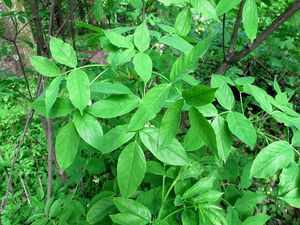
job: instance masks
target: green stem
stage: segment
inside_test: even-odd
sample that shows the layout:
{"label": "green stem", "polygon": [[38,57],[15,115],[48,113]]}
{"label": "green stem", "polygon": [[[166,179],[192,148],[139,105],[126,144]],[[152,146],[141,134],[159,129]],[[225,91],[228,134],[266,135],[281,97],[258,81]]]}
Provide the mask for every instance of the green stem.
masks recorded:
{"label": "green stem", "polygon": [[166,216],[162,219],[165,220],[177,213],[182,211],[186,209],[193,208],[196,206],[186,206],[188,207],[184,207],[174,211],[170,213]]}
{"label": "green stem", "polygon": [[93,79],[89,85],[90,86],[102,75],[109,69],[106,69],[103,71]]}
{"label": "green stem", "polygon": [[80,69],[88,68],[93,67],[105,67],[108,65],[102,64],[88,64],[90,65],[85,65],[80,67],[69,70],[61,74],[62,75],[68,74],[69,73],[75,70]]}
{"label": "green stem", "polygon": [[164,206],[170,193],[180,177],[181,174],[183,170],[183,169],[182,167],[178,174],[176,178],[172,183],[165,196],[162,201],[162,204],[158,214],[158,219],[162,218],[161,217],[162,212],[164,208]]}
{"label": "green stem", "polygon": [[244,116],[244,110],[242,96],[240,91],[239,93],[240,101],[242,113]]}

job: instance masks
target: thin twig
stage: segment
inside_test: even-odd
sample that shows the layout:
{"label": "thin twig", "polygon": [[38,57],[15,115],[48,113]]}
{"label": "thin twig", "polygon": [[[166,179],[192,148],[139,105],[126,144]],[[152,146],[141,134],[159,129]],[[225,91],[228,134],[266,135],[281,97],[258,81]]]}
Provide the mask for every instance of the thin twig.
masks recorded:
{"label": "thin twig", "polygon": [[24,189],[25,197],[30,207],[31,207],[31,203],[30,200],[29,195],[26,188],[21,174],[19,174],[19,175],[23,189]]}
{"label": "thin twig", "polygon": [[232,54],[233,53],[238,34],[238,30],[242,19],[242,14],[245,2],[245,0],[242,0],[240,4],[238,13],[234,27],[234,29],[232,33],[231,39],[228,51],[228,54]]}
{"label": "thin twig", "polygon": [[225,28],[226,18],[226,14],[223,14],[222,25],[222,39],[223,55],[223,56],[224,59],[222,60],[226,61],[226,57],[225,42]]}
{"label": "thin twig", "polygon": [[65,19],[62,25],[60,26],[55,34],[55,36],[59,36],[58,35],[62,30],[63,28],[67,23],[69,19],[72,15],[74,12],[74,11],[76,8],[78,4],[74,5],[74,6],[71,10],[70,12]]}

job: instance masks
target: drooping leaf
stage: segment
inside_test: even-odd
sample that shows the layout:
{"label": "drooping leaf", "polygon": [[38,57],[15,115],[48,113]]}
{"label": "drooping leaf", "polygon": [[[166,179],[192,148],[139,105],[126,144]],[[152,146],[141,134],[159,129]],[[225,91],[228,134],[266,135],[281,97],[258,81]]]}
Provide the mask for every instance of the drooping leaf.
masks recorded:
{"label": "drooping leaf", "polygon": [[51,109],[55,102],[56,101],[59,90],[59,87],[61,83],[62,79],[61,77],[57,77],[51,82],[45,93],[45,108],[47,117],[48,117]]}
{"label": "drooping leaf", "polygon": [[[61,97],[58,97],[55,102],[53,106],[52,106],[48,116],[50,118],[62,117],[67,115],[73,111],[75,109],[69,99]],[[45,100],[43,99],[39,99],[32,103],[32,108],[40,114],[46,117],[46,113]]]}
{"label": "drooping leaf", "polygon": [[140,52],[142,52],[146,51],[149,47],[150,43],[150,39],[149,32],[147,26],[145,22],[142,22],[136,29],[134,35],[134,43],[137,48]]}
{"label": "drooping leaf", "polygon": [[300,208],[300,190],[299,186],[300,180],[300,167],[295,162],[291,162],[289,166],[283,169],[281,174],[280,177],[279,187],[278,192],[279,198],[285,201],[294,207]]}
{"label": "drooping leaf", "polygon": [[287,141],[277,141],[272,143],[260,151],[259,153],[254,160],[253,165],[252,163],[251,171],[250,173],[251,177],[260,178],[268,178],[272,176],[281,169],[287,166],[294,158],[294,154],[293,150]]}
{"label": "drooping leaf", "polygon": [[179,142],[174,138],[168,146],[164,148],[158,148],[158,140],[159,130],[156,128],[144,128],[144,129],[140,131],[139,135],[141,139],[142,142],[153,155],[160,161],[170,165],[180,166],[187,165],[188,162],[188,158],[185,151]]}
{"label": "drooping leaf", "polygon": [[207,51],[209,48],[212,41],[212,37],[209,37],[200,42],[194,47],[190,50],[179,57],[172,66],[170,76],[171,81],[176,81],[182,79],[183,76],[188,74],[194,71],[197,65],[198,61],[198,59],[204,55]]}
{"label": "drooping leaf", "polygon": [[241,198],[238,199],[235,204],[234,207],[238,212],[240,216],[244,218],[249,216],[253,214],[254,208],[256,205],[266,198],[266,196],[260,193],[250,192],[252,191],[246,191]]}
{"label": "drooping leaf", "polygon": [[100,140],[103,135],[102,127],[101,126],[95,117],[92,116],[85,112],[82,116],[77,110],[73,115],[73,121],[77,131],[80,137],[87,143],[97,149],[100,150]]}
{"label": "drooping leaf", "polygon": [[229,206],[227,210],[226,220],[228,225],[242,225],[242,221],[241,221],[237,212],[232,206]]}
{"label": "drooping leaf", "polygon": [[236,6],[241,0],[230,0],[232,1],[224,0],[220,0],[215,9],[218,16],[223,15],[225,13],[226,13]]}
{"label": "drooping leaf", "polygon": [[216,116],[212,123],[212,128],[213,126],[216,136],[217,145],[218,153],[219,157],[225,162],[227,159],[231,151],[231,147],[233,143],[233,139],[232,138],[226,122],[223,117],[219,116]]}
{"label": "drooping leaf", "polygon": [[206,105],[210,103],[214,100],[215,96],[215,93],[217,89],[208,87],[203,85],[199,85],[197,86],[193,86],[193,87],[189,89],[185,89],[182,94],[183,97],[188,104],[192,106],[201,106]]}
{"label": "drooping leaf", "polygon": [[256,0],[246,0],[245,4],[243,8],[242,19],[244,28],[246,33],[248,37],[251,41],[252,42],[256,37],[258,29],[258,22],[259,18],[258,17],[258,13],[257,9]]}
{"label": "drooping leaf", "polygon": [[249,217],[241,224],[244,225],[262,225],[266,224],[266,223],[269,219],[271,217],[262,213],[260,213],[254,216]]}
{"label": "drooping leaf", "polygon": [[114,207],[115,209],[112,199],[113,201],[113,196],[103,196],[94,204],[92,206],[87,213],[87,220],[90,224],[94,224],[102,220],[114,210]]}
{"label": "drooping leaf", "polygon": [[198,225],[198,214],[193,210],[185,210],[182,214],[181,218],[182,222],[182,225]]}
{"label": "drooping leaf", "polygon": [[190,123],[192,128],[190,129],[195,129],[196,133],[198,133],[199,138],[204,142],[206,146],[207,146],[216,154],[218,154],[217,144],[216,140],[216,136],[213,128],[212,127],[203,115],[195,108],[191,108],[189,111],[189,117]]}
{"label": "drooping leaf", "polygon": [[117,197],[119,198],[114,198],[113,202],[120,212],[132,214],[142,218],[146,221],[150,222],[151,220],[151,213],[147,207],[140,203],[134,200],[130,199],[123,198],[121,197]]}
{"label": "drooping leaf", "polygon": [[189,7],[187,7],[180,11],[176,18],[175,25],[175,31],[178,35],[185,36],[190,32],[192,21],[192,15],[191,11]]}
{"label": "drooping leaf", "polygon": [[198,130],[196,129],[190,128],[186,134],[184,138],[183,146],[186,151],[195,151],[201,148],[204,144],[203,140],[199,138]]}
{"label": "drooping leaf", "polygon": [[122,151],[120,155],[118,160],[117,171],[117,180],[120,191],[123,197],[127,197],[134,193],[137,189],[141,183],[144,177],[146,170],[146,162],[144,154],[141,148],[136,142],[132,142],[125,147]]}
{"label": "drooping leaf", "polygon": [[216,98],[221,106],[226,109],[228,110],[232,110],[234,106],[235,102],[235,99],[232,91],[230,87],[226,84],[225,84],[221,86],[220,86],[217,90],[215,94]]}
{"label": "drooping leaf", "polygon": [[58,165],[60,166],[61,171],[63,171],[70,166],[73,162],[76,156],[78,150],[80,139],[73,123],[74,122],[70,122],[62,128],[61,129],[58,134],[56,138],[55,147],[56,156]]}
{"label": "drooping leaf", "polygon": [[218,20],[218,17],[216,11],[214,7],[209,0],[191,0],[191,2],[192,6],[196,9],[202,14],[207,17],[216,20]]}
{"label": "drooping leaf", "polygon": [[158,142],[161,148],[163,148],[170,144],[173,138],[175,138],[177,132],[179,128],[181,115],[181,111],[183,104],[183,100],[178,100],[169,107],[165,113],[161,122],[161,125],[159,131],[159,140]]}
{"label": "drooping leaf", "polygon": [[300,147],[300,131],[297,131],[293,136],[292,141],[292,145],[295,147]]}
{"label": "drooping leaf", "polygon": [[32,65],[37,72],[45,76],[50,77],[54,77],[59,76],[60,72],[57,66],[52,62],[48,59],[44,57],[40,56],[30,56],[29,58]]}
{"label": "drooping leaf", "polygon": [[152,67],[153,69],[152,61],[149,55],[145,53],[138,53],[134,56],[133,60],[134,68],[136,72],[141,78],[144,82],[145,83],[146,83],[150,80],[152,73]]}
{"label": "drooping leaf", "polygon": [[111,96],[107,98],[103,99],[100,100],[92,104],[92,106],[88,108],[88,113],[89,113],[96,117],[103,118],[112,118],[120,116],[128,113],[137,107],[139,103],[140,99],[136,96],[132,94],[127,94],[129,95],[123,95]]}
{"label": "drooping leaf", "polygon": [[118,47],[123,48],[134,48],[133,44],[130,41],[120,34],[114,31],[110,30],[106,30],[104,33],[107,38],[111,44],[112,44]]}
{"label": "drooping leaf", "polygon": [[191,187],[185,191],[182,197],[184,198],[182,199],[188,199],[200,194],[208,190],[212,189],[214,182],[216,178],[214,174],[210,175],[212,176],[202,178],[198,181]]}
{"label": "drooping leaf", "polygon": [[257,137],[255,128],[254,128],[252,124],[243,114],[236,112],[229,112],[226,119],[227,119],[229,130],[242,141],[248,145],[253,149],[255,145]]}
{"label": "drooping leaf", "polygon": [[168,94],[170,89],[170,85],[168,84],[161,84],[149,90],[143,98],[140,103],[137,110],[132,117],[129,124],[128,129],[131,131],[135,131],[143,128],[146,123],[156,115],[164,104],[168,96]]}
{"label": "drooping leaf", "polygon": [[50,48],[51,54],[55,61],[61,64],[71,67],[75,68],[77,65],[77,60],[76,53],[71,45],[70,45],[66,43],[62,40],[54,37],[50,37]]}
{"label": "drooping leaf", "polygon": [[254,98],[259,104],[263,110],[264,110],[268,113],[271,113],[272,111],[272,106],[270,100],[271,96],[266,93],[266,91],[261,88],[258,87],[253,85],[247,85],[244,87],[244,91],[249,94],[251,94]]}
{"label": "drooping leaf", "polygon": [[100,142],[100,150],[103,154],[111,152],[118,148],[130,140],[135,134],[134,132],[129,132],[128,129],[128,125],[121,125],[114,127],[101,137]]}
{"label": "drooping leaf", "polygon": [[82,113],[83,109],[87,106],[90,99],[89,79],[88,78],[87,74],[82,70],[74,70],[68,75],[67,80],[67,88],[69,93],[70,99],[74,106]]}

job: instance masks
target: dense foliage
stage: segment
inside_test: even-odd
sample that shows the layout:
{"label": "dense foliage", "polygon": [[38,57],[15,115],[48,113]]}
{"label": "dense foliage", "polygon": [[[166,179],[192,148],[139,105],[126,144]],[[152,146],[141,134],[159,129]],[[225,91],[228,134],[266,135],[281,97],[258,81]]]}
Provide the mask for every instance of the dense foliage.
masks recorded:
{"label": "dense foliage", "polygon": [[[299,15],[300,1],[250,0],[137,0],[121,1],[117,0],[73,1],[22,1],[26,9],[14,8],[18,1],[5,0],[5,11],[0,13],[1,43],[0,57],[6,61],[12,54],[21,67],[20,73],[14,73],[5,66],[0,70],[0,166],[1,224],[50,224],[193,225],[227,225],[300,224],[300,151],[299,76],[300,72],[299,55]],[[30,25],[33,38],[23,37],[21,31],[26,25]],[[12,39],[8,34],[7,23],[11,19],[16,30]],[[20,54],[21,43],[26,46]],[[65,17],[65,23],[58,20]]]}

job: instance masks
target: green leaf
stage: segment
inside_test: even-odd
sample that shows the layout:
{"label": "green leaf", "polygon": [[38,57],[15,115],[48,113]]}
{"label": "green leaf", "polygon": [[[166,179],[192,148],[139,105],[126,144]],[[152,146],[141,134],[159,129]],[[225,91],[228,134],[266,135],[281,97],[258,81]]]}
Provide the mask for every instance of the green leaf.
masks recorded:
{"label": "green leaf", "polygon": [[292,140],[292,145],[295,147],[300,147],[300,131],[298,131],[294,133]]}
{"label": "green leaf", "polygon": [[159,130],[156,128],[145,128],[139,132],[139,135],[142,142],[151,153],[160,161],[170,165],[180,166],[187,165],[188,163],[188,158],[185,151],[179,142],[174,138],[168,146],[164,148],[158,148],[158,140]]}
{"label": "green leaf", "polygon": [[194,106],[201,106],[206,105],[210,103],[214,100],[215,96],[215,93],[217,89],[208,87],[203,85],[199,85],[197,86],[193,86],[193,87],[189,89],[185,89],[182,94],[183,97],[188,104]]}
{"label": "green leaf", "polygon": [[250,187],[252,183],[252,179],[250,178],[250,174],[252,163],[253,162],[250,162],[246,164],[243,169],[242,173],[240,177],[240,185],[241,187],[246,189]]}
{"label": "green leaf", "polygon": [[4,0],[5,5],[9,8],[12,8],[12,4],[13,5],[11,0]]}
{"label": "green leaf", "polygon": [[146,207],[142,204],[134,200],[118,197],[119,198],[114,198],[113,202],[120,212],[125,213],[129,213],[134,215],[140,217],[146,221],[150,222],[151,220],[151,213],[147,207]]}
{"label": "green leaf", "polygon": [[94,103],[93,103],[91,107],[89,107],[87,112],[91,114],[96,117],[103,118],[114,118],[128,113],[137,107],[139,103],[140,99],[136,96],[132,94],[128,94],[130,95],[123,95],[111,96],[107,98],[103,99],[100,100]]}
{"label": "green leaf", "polygon": [[134,49],[126,49],[126,50],[121,52],[119,56],[119,58],[117,64],[117,65],[121,65],[130,61],[131,61],[131,59],[135,56],[135,52],[136,53]]}
{"label": "green leaf", "polygon": [[190,128],[186,134],[184,138],[184,142],[183,145],[185,150],[188,151],[195,151],[199,149],[203,146],[204,146],[204,142],[199,138],[198,130],[196,129]]}
{"label": "green leaf", "polygon": [[258,87],[253,85],[247,85],[244,87],[244,91],[249,94],[253,96],[255,100],[259,103],[260,107],[268,113],[272,113],[272,107],[271,103],[269,99],[272,98],[270,95],[268,95],[266,91],[261,88]]}
{"label": "green leaf", "polygon": [[51,82],[45,93],[45,108],[47,117],[48,117],[51,109],[55,102],[56,101],[59,90],[59,87],[61,83],[62,79],[61,77],[57,77]]}
{"label": "green leaf", "polygon": [[254,208],[256,205],[266,198],[266,196],[260,193],[250,192],[252,191],[246,191],[241,198],[238,199],[235,204],[234,207],[239,213],[240,216],[243,217],[247,217],[253,214]]}
{"label": "green leaf", "polygon": [[40,56],[30,56],[29,58],[32,65],[37,72],[45,76],[50,77],[54,77],[59,76],[60,72],[57,66],[52,62],[48,59],[44,57]]}
{"label": "green leaf", "polygon": [[213,203],[219,200],[220,198],[223,194],[224,193],[217,191],[213,190],[210,190],[206,191],[202,193],[194,199],[192,200],[198,204],[205,203]]}
{"label": "green leaf", "polygon": [[123,48],[134,48],[133,44],[130,41],[120,34],[117,33],[117,32],[110,30],[106,30],[104,33],[107,38],[111,44],[112,44],[118,47]]}
{"label": "green leaf", "polygon": [[117,171],[117,180],[121,194],[122,196],[127,197],[133,194],[137,190],[143,179],[145,175],[146,169],[146,162],[144,154],[141,148],[136,142],[132,142],[125,147],[122,151],[120,155],[118,160]]}
{"label": "green leaf", "polygon": [[100,199],[93,205],[92,206],[87,213],[87,220],[90,224],[94,224],[101,221],[102,220],[114,210],[113,197],[111,196],[104,196]]}
{"label": "green leaf", "polygon": [[249,217],[241,224],[244,225],[262,225],[266,224],[266,223],[269,219],[271,217],[262,213],[260,213],[253,216]]}
{"label": "green leaf", "polygon": [[71,45],[70,45],[66,43],[60,39],[54,37],[50,37],[50,46],[51,54],[55,61],[61,64],[71,67],[75,68],[77,65],[77,60],[76,53]]}
{"label": "green leaf", "polygon": [[250,84],[254,83],[255,79],[255,77],[250,77],[250,76],[248,77],[240,77],[234,80],[234,83],[237,85],[241,86],[248,85],[252,85]]}
{"label": "green leaf", "polygon": [[183,211],[181,219],[182,219],[182,225],[198,225],[198,214],[193,210],[187,210]]}
{"label": "green leaf", "polygon": [[152,61],[149,55],[145,53],[138,53],[134,56],[133,61],[134,68],[136,72],[141,78],[144,82],[145,83],[147,83],[150,79],[152,74],[152,70],[153,64],[152,66]]}
{"label": "green leaf", "polygon": [[217,90],[215,94],[216,98],[221,106],[226,109],[228,110],[232,110],[234,106],[235,102],[235,99],[232,91],[230,87],[226,84],[225,84],[221,86],[220,86]]}
{"label": "green leaf", "polygon": [[300,167],[295,162],[291,162],[289,166],[283,169],[281,175],[280,174],[280,179],[278,191],[279,198],[285,201],[294,207],[300,208],[300,190],[299,186],[300,178]]}
{"label": "green leaf", "polygon": [[[53,106],[52,106],[48,117],[51,118],[62,117],[67,115],[73,111],[74,110],[74,106],[72,104],[69,99],[60,97],[58,97],[55,102]],[[37,112],[42,115],[46,117],[46,113],[45,100],[43,99],[39,99],[32,103],[32,108]]]}
{"label": "green leaf", "polygon": [[91,92],[97,93],[108,94],[114,94],[119,95],[128,94],[132,94],[132,93],[128,87],[120,83],[113,83],[98,81],[100,82],[95,82],[90,86]]}
{"label": "green leaf", "polygon": [[182,38],[176,35],[172,35],[170,36],[163,36],[163,37],[159,39],[159,42],[171,47],[175,48],[176,49],[185,53],[186,52],[187,52],[193,48],[193,46]]}
{"label": "green leaf", "polygon": [[229,0],[231,1],[225,0],[220,0],[215,9],[218,16],[220,16],[226,13],[235,7],[241,0]]}
{"label": "green leaf", "polygon": [[255,145],[257,137],[255,128],[253,126],[249,120],[242,114],[237,112],[229,112],[226,119],[227,119],[229,130],[242,141],[248,145],[253,149]]}
{"label": "green leaf", "polygon": [[87,74],[82,70],[74,70],[68,75],[67,80],[67,88],[69,93],[70,99],[74,106],[82,113],[83,109],[87,106],[90,99],[89,79],[88,78]]}
{"label": "green leaf", "polygon": [[209,48],[212,41],[212,37],[209,37],[198,43],[197,45],[187,52],[179,57],[172,66],[171,72],[170,74],[170,78],[172,81],[176,81],[181,79],[186,75],[194,71],[197,66],[198,62],[198,59],[204,55],[207,51]]}
{"label": "green leaf", "polygon": [[216,117],[218,115],[218,111],[216,107],[211,103],[203,106],[200,106],[196,107],[199,111],[201,113],[206,117]]}
{"label": "green leaf", "polygon": [[73,123],[74,122],[70,122],[62,128],[61,129],[58,134],[56,138],[55,149],[56,154],[57,162],[60,167],[61,171],[63,171],[70,166],[73,162],[76,156],[78,150],[80,139]]}
{"label": "green leaf", "polygon": [[95,0],[94,3],[93,7],[93,11],[96,21],[100,23],[104,14],[103,6],[102,5],[102,1],[100,0]]}
{"label": "green leaf", "polygon": [[97,149],[100,150],[100,140],[103,135],[102,127],[101,126],[95,117],[92,116],[85,112],[82,116],[77,110],[73,115],[73,121],[77,131],[80,137],[87,143]]}
{"label": "green leaf", "polygon": [[226,219],[228,225],[242,225],[242,221],[241,221],[237,212],[232,206],[230,206],[227,208],[227,212]]}
{"label": "green leaf", "polygon": [[189,7],[187,7],[180,11],[176,18],[175,25],[175,31],[178,35],[182,36],[186,36],[190,31],[192,22],[192,16],[191,11]]}
{"label": "green leaf", "polygon": [[134,43],[137,48],[140,52],[144,52],[145,51],[149,48],[150,42],[150,38],[148,29],[145,22],[142,22],[136,29],[134,35]]}
{"label": "green leaf", "polygon": [[173,138],[175,138],[175,137],[180,125],[181,111],[183,104],[183,100],[178,100],[169,107],[165,113],[162,119],[161,124],[159,131],[159,140],[158,142],[161,148],[163,148],[170,144]]}
{"label": "green leaf", "polygon": [[251,41],[252,42],[256,37],[258,29],[258,22],[259,18],[258,17],[258,13],[257,9],[256,0],[246,0],[245,4],[243,8],[242,19],[244,28],[246,33],[248,37]]}
{"label": "green leaf", "polygon": [[188,199],[200,194],[207,191],[208,190],[212,189],[212,188],[214,184],[215,179],[216,179],[215,175],[210,175],[212,176],[202,178],[198,181],[191,187],[185,191],[182,197],[185,199]]}
{"label": "green leaf", "polygon": [[155,116],[161,109],[167,99],[170,88],[170,84],[161,84],[149,90],[143,98],[140,103],[137,110],[132,117],[129,124],[128,129],[131,131],[135,131],[143,128],[146,123],[151,119],[155,117]]}
{"label": "green leaf", "polygon": [[300,208],[300,188],[298,187],[296,188],[295,188],[290,191],[285,195],[282,197],[278,197],[282,200],[283,200],[293,207],[298,208]]}
{"label": "green leaf", "polygon": [[108,131],[105,135],[102,136],[100,140],[101,141],[100,150],[103,154],[111,152],[118,148],[130,140],[135,134],[134,132],[129,132],[127,127],[129,126],[127,125],[121,125],[117,126]]}
{"label": "green leaf", "polygon": [[260,178],[268,178],[272,176],[281,169],[287,166],[294,158],[294,154],[293,150],[287,141],[276,141],[261,150],[254,160],[253,164],[252,165],[250,175],[251,177]]}
{"label": "green leaf", "polygon": [[110,215],[111,220],[115,223],[117,224],[126,225],[141,225],[148,224],[148,222],[143,220],[143,219],[139,217],[129,213],[117,213],[119,214]]}
{"label": "green leaf", "polygon": [[213,127],[216,135],[217,147],[218,151],[218,155],[225,163],[231,151],[231,147],[233,143],[233,139],[232,138],[226,122],[223,117],[219,116],[216,116],[212,123],[212,127]]}
{"label": "green leaf", "polygon": [[207,17],[215,20],[219,20],[216,12],[214,7],[209,0],[191,0],[191,2],[192,6],[196,9],[202,14]]}
{"label": "green leaf", "polygon": [[189,118],[192,129],[195,129],[195,132],[198,133],[199,138],[204,142],[206,146],[208,146],[216,155],[218,152],[216,138],[215,132],[214,131],[212,127],[203,115],[195,108],[191,108],[189,111]]}

